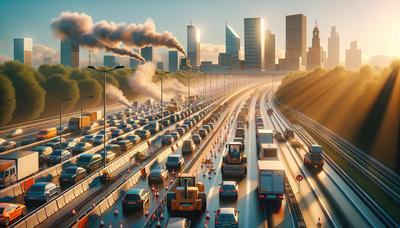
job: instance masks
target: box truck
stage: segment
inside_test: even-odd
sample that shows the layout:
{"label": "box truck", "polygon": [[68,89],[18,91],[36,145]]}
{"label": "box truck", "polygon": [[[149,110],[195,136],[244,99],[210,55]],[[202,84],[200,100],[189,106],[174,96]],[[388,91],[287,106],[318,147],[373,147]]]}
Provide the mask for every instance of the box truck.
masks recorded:
{"label": "box truck", "polygon": [[93,112],[88,112],[83,115],[84,116],[89,116],[91,124],[92,123],[96,122],[100,120],[101,120],[103,116],[102,117],[102,112],[100,111],[91,111]]}
{"label": "box truck", "polygon": [[18,151],[0,156],[0,187],[4,187],[17,182],[39,171],[39,153],[32,151]]}
{"label": "box truck", "polygon": [[80,117],[81,116],[77,117],[71,117],[71,118],[68,125],[68,129],[75,132],[80,131],[85,127],[87,127],[91,126],[91,121],[90,116],[84,116]]}
{"label": "box truck", "polygon": [[257,182],[258,180],[257,193],[259,199],[283,199],[283,195],[285,194],[285,169],[282,163],[278,160],[258,160],[258,175]]}

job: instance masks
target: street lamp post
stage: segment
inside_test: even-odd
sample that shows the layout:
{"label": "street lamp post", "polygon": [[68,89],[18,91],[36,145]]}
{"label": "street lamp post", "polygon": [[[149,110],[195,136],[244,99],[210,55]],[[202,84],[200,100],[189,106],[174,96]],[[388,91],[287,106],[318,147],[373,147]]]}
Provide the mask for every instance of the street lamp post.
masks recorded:
{"label": "street lamp post", "polygon": [[163,129],[163,76],[169,74],[170,72],[166,71],[168,72],[162,72],[164,73],[160,74],[160,88],[161,92],[160,97],[160,102],[161,118],[161,122],[160,129]]}
{"label": "street lamp post", "polygon": [[[80,112],[81,120],[79,121],[82,121],[83,115],[83,101],[87,99],[90,99],[94,97],[93,95],[85,97],[84,97],[80,99]],[[80,130],[81,136],[82,134],[82,128],[81,126]]]}
{"label": "street lamp post", "polygon": [[103,87],[103,117],[104,121],[103,126],[103,140],[104,162],[104,166],[106,166],[106,141],[105,137],[106,133],[106,73],[109,72],[119,69],[124,68],[124,66],[120,66],[122,65],[118,66],[117,66],[112,69],[100,69],[96,68],[93,66],[88,66],[87,68],[94,70],[98,72],[103,72],[104,76]]}
{"label": "street lamp post", "polygon": [[67,99],[62,99],[60,102],[60,108],[59,112],[60,110],[59,126],[59,147],[61,151],[62,149],[62,103],[67,102],[73,100],[70,98],[65,98]]}

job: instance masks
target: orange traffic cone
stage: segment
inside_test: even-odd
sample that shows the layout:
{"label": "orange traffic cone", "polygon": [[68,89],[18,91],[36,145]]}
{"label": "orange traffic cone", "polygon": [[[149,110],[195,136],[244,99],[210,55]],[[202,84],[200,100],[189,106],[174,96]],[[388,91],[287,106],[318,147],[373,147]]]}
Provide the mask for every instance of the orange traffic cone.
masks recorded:
{"label": "orange traffic cone", "polygon": [[208,221],[210,218],[210,214],[208,210],[207,209],[206,218]]}
{"label": "orange traffic cone", "polygon": [[115,207],[114,211],[114,215],[117,216],[119,214],[118,207]]}
{"label": "orange traffic cone", "polygon": [[156,227],[160,228],[161,227],[161,223],[159,218],[156,225]]}
{"label": "orange traffic cone", "polygon": [[318,219],[317,226],[320,227],[322,226],[322,224],[319,216]]}
{"label": "orange traffic cone", "polygon": [[164,215],[162,211],[160,214],[160,219],[164,219]]}
{"label": "orange traffic cone", "polygon": [[74,208],[71,212],[72,215],[76,215],[76,210]]}
{"label": "orange traffic cone", "polygon": [[145,210],[145,217],[148,217],[149,213],[149,211],[147,210]]}
{"label": "orange traffic cone", "polygon": [[104,227],[105,225],[104,220],[102,218],[100,222],[100,227]]}
{"label": "orange traffic cone", "polygon": [[119,227],[122,228],[123,228],[123,223],[121,221]]}

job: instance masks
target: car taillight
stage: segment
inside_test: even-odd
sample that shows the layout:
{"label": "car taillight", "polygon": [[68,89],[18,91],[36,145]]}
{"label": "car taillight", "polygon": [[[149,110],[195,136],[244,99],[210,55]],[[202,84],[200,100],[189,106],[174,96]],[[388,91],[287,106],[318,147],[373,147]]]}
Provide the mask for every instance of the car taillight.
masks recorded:
{"label": "car taillight", "polygon": [[259,198],[263,199],[264,197],[265,199],[265,195],[260,195]]}
{"label": "car taillight", "polygon": [[215,224],[220,224],[220,222],[216,221]]}
{"label": "car taillight", "polygon": [[236,225],[237,223],[238,225],[238,221],[236,221],[232,223]]}
{"label": "car taillight", "polygon": [[219,192],[223,192],[225,191],[221,188],[220,187]]}
{"label": "car taillight", "polygon": [[235,189],[233,190],[231,191],[233,192],[237,192],[237,190]]}

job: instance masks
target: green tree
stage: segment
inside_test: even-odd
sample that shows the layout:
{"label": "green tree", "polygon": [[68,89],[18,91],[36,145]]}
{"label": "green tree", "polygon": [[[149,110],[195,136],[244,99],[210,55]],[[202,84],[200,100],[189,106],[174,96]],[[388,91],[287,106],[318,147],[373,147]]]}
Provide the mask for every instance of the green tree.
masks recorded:
{"label": "green tree", "polygon": [[16,106],[15,91],[11,81],[5,76],[1,74],[0,75],[0,126],[4,126],[6,124],[12,119]]}
{"label": "green tree", "polygon": [[84,80],[78,81],[78,84],[80,92],[80,96],[81,98],[91,96],[93,96],[93,98],[85,101],[85,106],[86,108],[90,108],[97,107],[101,102],[103,97],[102,96],[103,89],[102,87],[97,80],[91,79],[88,79]]}
{"label": "green tree", "polygon": [[91,78],[88,71],[86,70],[82,70],[80,69],[77,68],[73,69],[70,73],[70,78],[77,81],[86,80]]}
{"label": "green tree", "polygon": [[60,74],[64,76],[68,75],[69,69],[60,64],[52,65],[46,64],[44,64],[40,66],[38,70],[45,78],[48,78],[54,75],[55,74]]}
{"label": "green tree", "polygon": [[51,115],[55,115],[59,113],[59,106],[61,100],[70,98],[71,101],[63,103],[63,112],[72,112],[76,104],[79,99],[79,88],[77,82],[66,77],[60,74],[52,75],[45,83],[46,95],[46,116]]}
{"label": "green tree", "polygon": [[14,61],[9,61],[0,67],[0,72],[10,79],[12,83],[15,90],[16,106],[15,113],[14,111],[13,121],[25,121],[34,119],[39,117],[44,109],[45,103],[45,95],[46,93],[35,78],[32,68],[26,66],[18,62]]}

